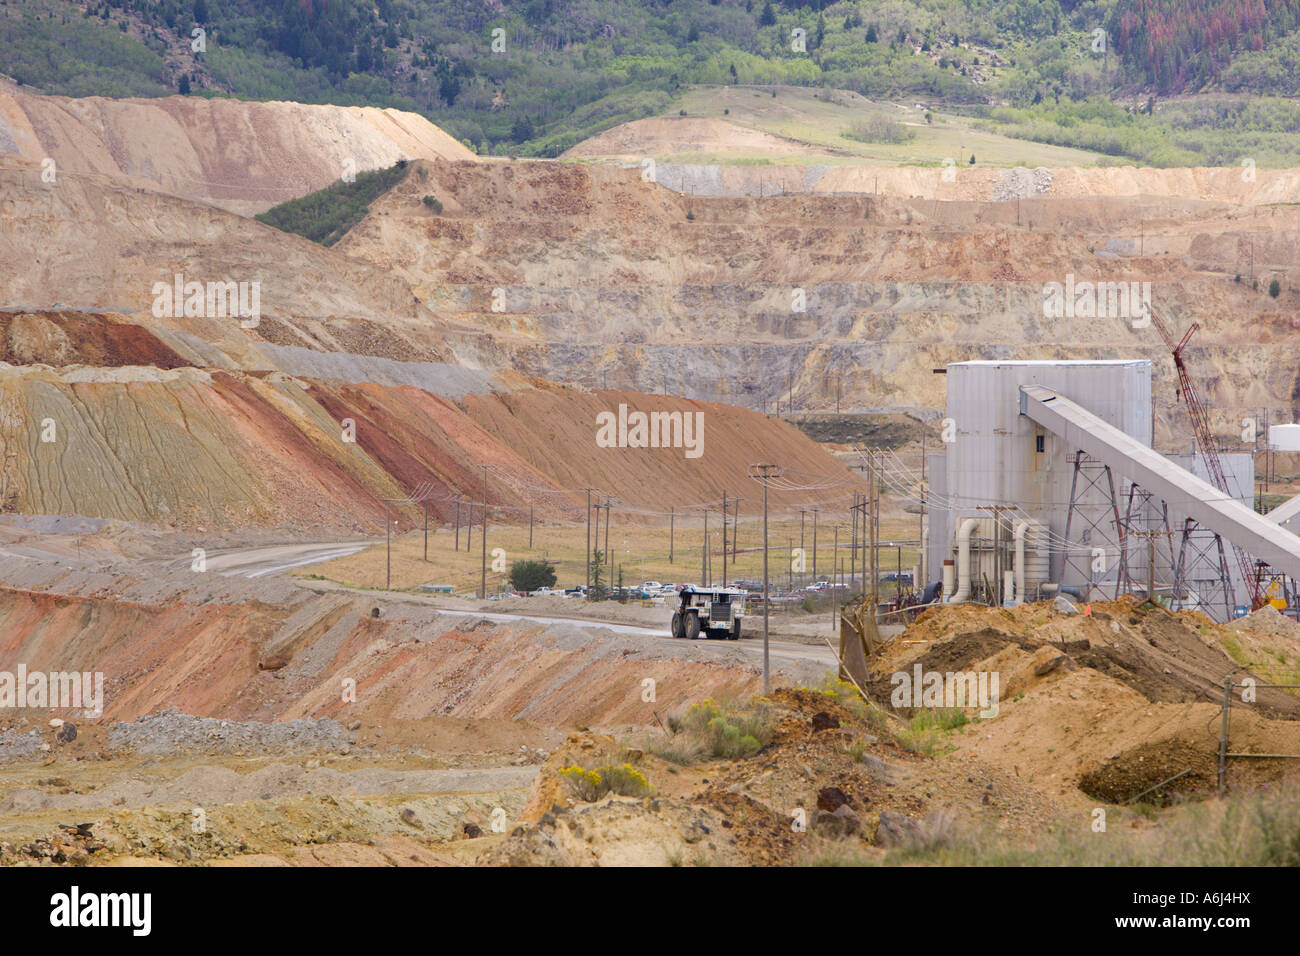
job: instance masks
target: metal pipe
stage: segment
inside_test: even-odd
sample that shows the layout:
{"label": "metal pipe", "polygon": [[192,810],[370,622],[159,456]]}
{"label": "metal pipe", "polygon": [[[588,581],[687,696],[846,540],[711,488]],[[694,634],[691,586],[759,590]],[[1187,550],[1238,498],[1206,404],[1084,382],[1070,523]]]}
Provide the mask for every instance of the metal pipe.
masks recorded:
{"label": "metal pipe", "polygon": [[1026,521],[1017,522],[1014,532],[1015,550],[1014,583],[1014,592],[1011,603],[1013,606],[1023,603],[1025,592],[1025,548],[1026,534],[1030,524]]}
{"label": "metal pipe", "polygon": [[971,591],[971,560],[970,543],[971,535],[978,526],[979,522],[977,518],[967,518],[963,522],[959,530],[957,538],[957,579],[956,584],[957,590],[947,599],[948,603],[962,603],[969,599]]}

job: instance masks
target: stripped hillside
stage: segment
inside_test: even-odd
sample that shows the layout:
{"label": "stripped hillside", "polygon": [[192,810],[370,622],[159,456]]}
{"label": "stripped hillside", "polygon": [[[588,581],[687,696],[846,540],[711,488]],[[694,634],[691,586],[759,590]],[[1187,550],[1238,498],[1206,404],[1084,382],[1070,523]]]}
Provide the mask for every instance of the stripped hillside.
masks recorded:
{"label": "stripped hillside", "polygon": [[[404,183],[374,204],[371,214],[339,243],[341,251],[401,277],[440,315],[492,331],[489,348],[497,363],[540,377],[676,394],[770,410],[897,409],[924,415],[935,411],[932,369],[952,361],[1004,358],[1150,358],[1156,361],[1159,438],[1168,441],[1180,430],[1172,364],[1154,328],[1093,310],[1067,316],[1047,312],[1048,283],[1149,283],[1151,302],[1179,329],[1202,325],[1188,352],[1223,434],[1236,434],[1241,416],[1267,406],[1290,414],[1300,394],[1300,358],[1292,331],[1300,290],[1300,193],[1291,170],[1245,177],[1235,170],[1049,170],[963,171],[947,183],[941,170],[832,167],[812,191],[747,196],[742,182],[771,174],[764,167],[737,170],[736,190],[701,196],[646,180],[640,168],[534,163],[431,163],[424,184]],[[418,202],[420,191],[437,196],[444,211],[434,216]]]}
{"label": "stripped hillside", "polygon": [[267,103],[180,96],[150,99],[75,98],[37,95],[0,82],[0,151],[36,164],[51,158],[58,172],[102,175],[114,180],[249,215],[326,186],[348,174],[387,167],[404,158],[471,160],[473,153],[419,114],[390,109],[306,105],[283,102]]}
{"label": "stripped hillside", "polygon": [[[775,454],[815,472],[844,472],[838,462],[790,425],[743,409],[671,397],[614,391],[591,392],[511,377],[497,378],[453,365],[401,362],[262,345],[259,364],[279,363],[280,369],[198,368],[166,343],[185,344],[176,332],[156,334],[117,315],[0,313],[0,357],[11,364],[0,368],[0,448],[6,460],[7,511],[133,520],[180,528],[280,527],[302,531],[374,532],[383,528],[385,502],[423,488],[434,496],[429,514],[437,522],[452,521],[455,497],[478,494],[483,463],[493,468],[491,504],[523,514],[532,503],[540,520],[581,520],[580,496],[566,490],[581,486],[618,487],[639,500],[661,504],[708,499],[720,482],[741,486],[748,463]],[[700,457],[688,457],[684,448],[616,448],[597,446],[597,416],[620,407],[695,416],[702,422]],[[398,530],[413,527],[423,516],[417,506],[397,509]]]}

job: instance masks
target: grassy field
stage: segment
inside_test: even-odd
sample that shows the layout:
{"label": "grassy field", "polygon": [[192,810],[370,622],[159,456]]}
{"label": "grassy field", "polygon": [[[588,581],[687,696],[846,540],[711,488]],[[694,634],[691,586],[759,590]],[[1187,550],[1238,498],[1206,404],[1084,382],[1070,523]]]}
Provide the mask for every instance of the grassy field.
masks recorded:
{"label": "grassy field", "polygon": [[[617,585],[621,568],[623,584],[630,586],[651,579],[666,583],[701,583],[704,528],[700,522],[676,524],[672,537],[673,553],[669,561],[670,536],[668,527],[620,526],[616,511],[608,539],[614,562],[613,583]],[[423,584],[453,585],[458,595],[472,596],[479,586],[482,557],[482,534],[476,525],[471,544],[464,526],[460,531],[460,550],[456,551],[456,535],[451,529],[430,530],[427,562],[422,531],[394,538],[391,550],[391,585],[394,590],[418,589]],[[492,571],[494,559],[507,570],[513,561],[544,559],[555,563],[559,586],[568,587],[584,582],[585,526],[535,526],[531,549],[528,526],[489,525],[487,539],[488,593],[498,592],[509,582],[506,570]],[[389,558],[383,541],[359,554],[303,568],[298,577],[330,580],[355,587],[384,588]],[[735,561],[728,551],[726,579],[762,580],[761,520],[741,516]],[[788,583],[792,549],[799,549],[800,525],[797,518],[770,521],[769,577],[774,587]],[[819,520],[816,552],[818,577],[829,578],[835,541],[834,525]],[[882,573],[892,573],[901,559],[902,571],[909,573],[916,560],[916,548],[881,548]],[[709,521],[713,584],[723,581],[721,531],[717,520]],[[882,522],[881,542],[916,536],[916,524]],[[813,557],[812,514],[806,516],[804,538],[806,573],[794,575],[812,581]],[[839,557],[846,579],[850,568],[849,525],[842,520],[839,529]],[[602,521],[599,540],[603,550],[606,530]]]}
{"label": "grassy field", "polygon": [[[851,92],[780,87],[775,98],[766,88],[728,86],[692,88],[663,115],[672,116],[683,108],[689,116],[722,119],[836,153],[839,163],[873,165],[938,165],[949,156],[964,164],[974,152],[978,164],[996,166],[1095,166],[1103,157],[1099,153],[1020,140],[974,129],[974,121],[955,114],[933,111],[930,125],[916,103],[873,102]],[[859,142],[842,135],[851,123],[877,113],[916,131],[914,140],[897,144]],[[737,164],[767,161],[794,164],[825,163],[825,158],[796,154],[700,153],[694,161]]]}

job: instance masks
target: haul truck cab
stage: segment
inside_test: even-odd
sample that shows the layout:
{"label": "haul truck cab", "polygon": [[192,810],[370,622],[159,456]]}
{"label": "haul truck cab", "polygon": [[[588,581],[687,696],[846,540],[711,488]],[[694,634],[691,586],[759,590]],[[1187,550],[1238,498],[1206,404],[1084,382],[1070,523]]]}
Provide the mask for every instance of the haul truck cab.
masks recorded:
{"label": "haul truck cab", "polygon": [[744,603],[747,593],[743,590],[729,587],[709,588],[691,586],[683,589],[679,594],[680,605],[673,615],[670,632],[674,638],[697,639],[702,633],[707,637],[724,637],[737,641],[741,635],[741,624],[744,613]]}

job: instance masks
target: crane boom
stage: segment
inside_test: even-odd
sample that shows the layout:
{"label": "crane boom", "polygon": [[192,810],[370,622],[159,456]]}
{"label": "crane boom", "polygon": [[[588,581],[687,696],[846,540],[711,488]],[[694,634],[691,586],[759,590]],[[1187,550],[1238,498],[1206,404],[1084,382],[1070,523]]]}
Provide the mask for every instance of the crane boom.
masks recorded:
{"label": "crane boom", "polygon": [[[1194,321],[1180,340],[1176,340],[1167,323],[1151,307],[1150,312],[1152,320],[1173,357],[1179,380],[1179,392],[1185,403],[1192,423],[1196,444],[1207,471],[1209,481],[1221,492],[1232,495],[1229,487],[1206,411],[1200,401],[1183,357],[1183,351],[1193,334],[1201,327]],[[1237,544],[1231,543],[1243,580],[1250,592],[1252,610],[1264,603],[1252,557]],[[1232,590],[1231,581],[1226,581],[1225,586],[1230,594]]]}

